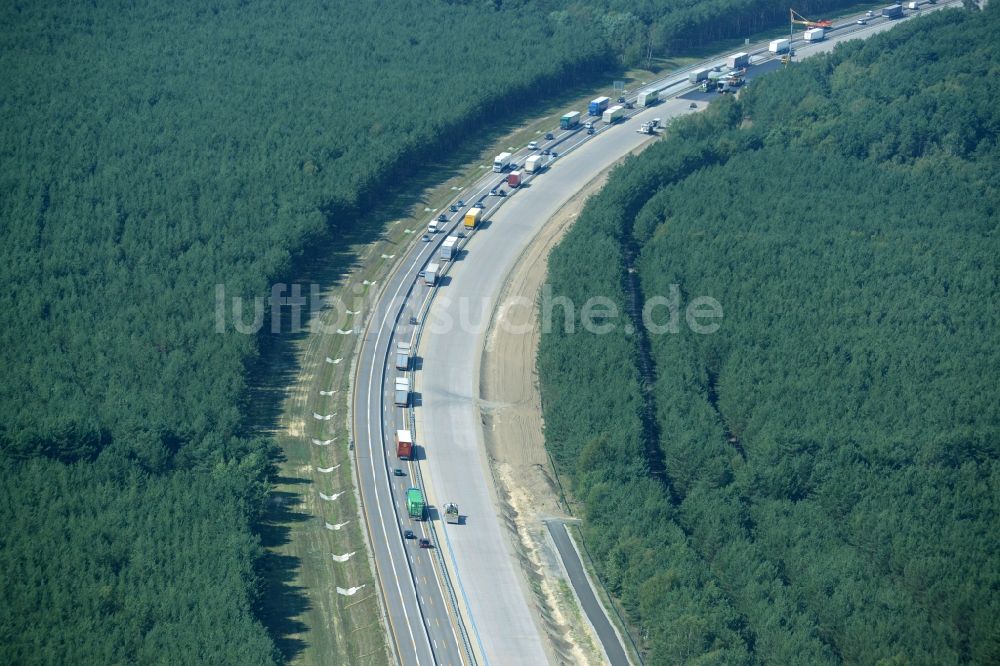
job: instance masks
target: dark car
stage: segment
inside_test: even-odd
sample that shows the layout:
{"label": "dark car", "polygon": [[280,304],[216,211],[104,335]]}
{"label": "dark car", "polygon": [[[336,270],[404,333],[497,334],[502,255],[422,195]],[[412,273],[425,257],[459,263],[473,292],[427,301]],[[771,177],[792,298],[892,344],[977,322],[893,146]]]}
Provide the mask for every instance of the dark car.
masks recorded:
{"label": "dark car", "polygon": [[443,222],[444,222],[448,221],[448,217],[443,213],[438,216],[438,221]]}
{"label": "dark car", "polygon": [[547,156],[551,154],[551,152],[549,149],[545,149],[541,151],[541,153],[543,156]]}
{"label": "dark car", "polygon": [[496,196],[500,197],[504,197],[506,196],[506,192],[502,189],[501,189],[496,192]]}
{"label": "dark car", "polygon": [[621,104],[625,103],[626,99],[624,96],[619,96],[617,101],[618,101],[619,104]]}
{"label": "dark car", "polygon": [[413,531],[408,529],[404,531],[404,538],[407,539],[414,539],[415,535]]}
{"label": "dark car", "polygon": [[558,153],[555,151],[551,151],[551,157],[554,158],[558,157]]}
{"label": "dark car", "polygon": [[594,128],[590,127],[592,128],[588,128],[587,133],[589,135],[593,135],[595,132]]}
{"label": "dark car", "polygon": [[401,476],[399,477],[405,476],[405,474],[403,470],[399,468],[395,468],[393,472],[395,476]]}
{"label": "dark car", "polygon": [[456,231],[454,235],[459,238],[465,238],[466,236],[466,234],[464,232],[460,231]]}
{"label": "dark car", "polygon": [[462,200],[458,200],[456,205],[459,207],[463,207],[465,204],[466,203]]}
{"label": "dark car", "polygon": [[545,140],[552,140],[554,139],[554,135],[550,132],[545,134]]}
{"label": "dark car", "polygon": [[634,109],[634,103],[632,102],[626,102],[624,105],[626,109]]}
{"label": "dark car", "polygon": [[482,209],[484,208],[484,204],[481,202],[476,202],[473,207],[475,208]]}
{"label": "dark car", "polygon": [[427,549],[431,548],[431,543],[429,539],[425,538],[421,538],[419,541],[419,547]]}
{"label": "dark car", "polygon": [[450,211],[453,212],[458,212],[459,208],[458,205],[454,204],[453,203],[450,207]]}
{"label": "dark car", "polygon": [[697,108],[697,104],[695,102],[691,102],[689,106],[690,109],[695,109]]}

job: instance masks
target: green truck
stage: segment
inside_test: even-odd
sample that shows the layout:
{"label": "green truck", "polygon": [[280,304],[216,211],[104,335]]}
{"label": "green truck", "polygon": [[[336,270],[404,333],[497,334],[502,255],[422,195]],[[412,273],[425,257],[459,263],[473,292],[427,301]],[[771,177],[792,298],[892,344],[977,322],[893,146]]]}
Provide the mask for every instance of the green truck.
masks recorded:
{"label": "green truck", "polygon": [[423,520],[424,514],[425,503],[423,494],[421,490],[417,488],[409,488],[406,493],[407,510],[411,519],[418,520]]}

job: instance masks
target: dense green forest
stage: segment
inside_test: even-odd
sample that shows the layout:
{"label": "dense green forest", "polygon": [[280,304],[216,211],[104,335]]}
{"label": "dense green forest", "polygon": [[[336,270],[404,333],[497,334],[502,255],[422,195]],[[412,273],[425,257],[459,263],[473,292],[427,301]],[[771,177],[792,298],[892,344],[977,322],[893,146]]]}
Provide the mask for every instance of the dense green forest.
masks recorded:
{"label": "dense green forest", "polygon": [[[536,13],[443,3],[223,2],[6,3],[0,10],[0,63],[5,79],[0,98],[0,258],[7,287],[0,297],[3,383],[0,387],[0,511],[5,528],[0,544],[0,661],[7,663],[261,663],[281,658],[257,616],[260,561],[255,525],[264,505],[275,448],[248,421],[249,369],[258,367],[265,338],[215,330],[215,285],[224,284],[228,296],[260,297],[318,242],[333,248],[381,189],[443,154],[474,128],[555,84],[582,80],[609,65],[606,45],[584,38],[579,25],[555,25]],[[523,60],[512,68],[501,55],[513,51]]]}
{"label": "dense green forest", "polygon": [[[593,198],[549,261],[552,293],[579,304],[597,293],[610,297],[627,316],[678,285],[681,308],[677,333],[648,330],[629,336],[622,322],[607,336],[556,327],[542,338],[538,357],[548,448],[583,509],[585,534],[601,577],[635,623],[650,663],[836,663],[901,664],[1000,663],[1000,289],[1000,55],[995,51],[1000,9],[939,12],[755,81],[742,95],[672,124],[664,140],[618,168],[601,194]],[[686,325],[683,307],[699,295],[717,299],[725,313],[715,334],[698,334]],[[653,319],[663,325],[669,313],[660,307]]]}
{"label": "dense green forest", "polygon": [[[618,63],[636,61],[636,45],[655,38],[654,51],[680,48],[767,24],[778,10],[733,2],[586,5],[566,2],[424,2],[265,1],[60,3],[43,0],[0,7],[0,66],[5,74],[0,99],[0,262],[8,288],[0,295],[3,383],[0,387],[0,477],[6,533],[0,540],[3,579],[0,657],[7,663],[153,662],[153,654],[197,655],[216,664],[281,659],[253,611],[260,604],[255,524],[262,510],[276,449],[249,420],[251,370],[260,367],[267,337],[215,332],[215,285],[224,284],[228,297],[261,297],[315,246],[336,247],[382,190],[440,158],[484,124],[568,83],[597,82]],[[744,14],[748,23],[719,23]],[[220,564],[235,575],[217,576]],[[159,650],[168,638],[174,652]]]}
{"label": "dense green forest", "polygon": [[[787,27],[789,4],[786,0],[601,0],[595,2],[581,2],[577,0],[552,0],[556,8],[550,16],[559,23],[581,22],[607,42],[621,62],[628,65],[647,65],[650,59],[681,55],[721,39],[746,38],[759,31],[783,25]],[[798,12],[817,20],[826,16],[826,12],[859,4],[848,0],[802,0],[791,4]]]}

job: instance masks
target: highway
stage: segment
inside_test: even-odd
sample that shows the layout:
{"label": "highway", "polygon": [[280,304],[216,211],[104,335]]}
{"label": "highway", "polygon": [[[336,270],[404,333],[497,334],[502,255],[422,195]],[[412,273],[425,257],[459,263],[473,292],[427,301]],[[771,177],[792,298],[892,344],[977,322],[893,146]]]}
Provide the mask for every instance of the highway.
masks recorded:
{"label": "highway", "polygon": [[[557,149],[559,156],[542,175],[531,177],[514,197],[491,197],[488,192],[501,181],[502,174],[488,173],[460,194],[466,205],[448,216],[445,232],[412,246],[386,279],[372,313],[368,313],[355,368],[352,409],[352,431],[360,493],[393,649],[400,664],[538,664],[548,662],[541,632],[535,621],[534,603],[501,518],[485,451],[478,405],[479,367],[485,332],[506,275],[537,232],[581,187],[627,153],[654,137],[633,131],[639,123],[657,117],[665,119],[688,113],[693,96],[673,98],[650,109],[638,109],[623,123],[602,128],[592,137],[580,129],[561,132],[540,147]],[[449,262],[436,290],[424,285],[418,274],[436,254],[440,242],[459,225],[466,207],[481,199],[485,205],[485,224],[465,238],[457,261]],[[393,351],[398,341],[414,341],[418,352],[409,373],[414,390],[411,408],[401,409],[393,404]],[[834,42],[891,27],[881,19],[863,27],[845,21],[836,37],[814,45],[795,44],[798,57],[831,48]],[[428,521],[410,521],[405,508],[405,490],[412,485],[423,488],[431,508]],[[414,461],[400,462],[395,457],[395,430],[413,429],[417,453]],[[668,88],[673,95],[690,91],[686,73],[694,66],[642,88]],[[465,524],[449,525],[438,519],[436,507],[456,501]],[[406,528],[431,541],[432,548],[422,549],[402,535]],[[755,55],[754,65],[769,60],[765,45],[745,48]],[[521,165],[529,152],[521,150],[514,157]],[[725,64],[721,57],[696,66]]]}

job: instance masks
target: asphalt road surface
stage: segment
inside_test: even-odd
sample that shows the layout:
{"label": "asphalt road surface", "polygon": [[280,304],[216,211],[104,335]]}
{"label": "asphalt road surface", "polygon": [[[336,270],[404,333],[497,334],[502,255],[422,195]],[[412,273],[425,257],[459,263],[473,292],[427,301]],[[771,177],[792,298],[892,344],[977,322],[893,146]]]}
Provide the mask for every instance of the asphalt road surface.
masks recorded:
{"label": "asphalt road surface", "polygon": [[[366,326],[356,369],[353,411],[353,433],[363,508],[394,649],[402,664],[545,663],[541,632],[533,620],[533,602],[503,523],[485,453],[477,404],[479,363],[487,323],[507,274],[520,254],[541,227],[577,190],[622,156],[652,137],[632,131],[643,121],[690,113],[691,97],[667,101],[608,128],[598,121],[599,132],[590,138],[580,129],[556,132],[556,138],[540,147],[557,149],[561,156],[500,207],[501,198],[486,195],[504,176],[490,172],[460,194],[467,206],[480,199],[486,204],[485,224],[470,235],[434,294],[416,274],[436,256],[439,243],[459,223],[465,208],[449,215],[445,233],[436,234],[431,242],[415,243],[382,286],[382,294]],[[419,356],[410,375],[415,390],[410,410],[393,405],[394,349],[398,340],[416,340],[411,315],[421,321]],[[877,19],[864,27],[845,20],[826,41],[814,45],[794,44],[798,57],[830,49],[839,39],[866,36],[900,22]],[[427,521],[411,521],[405,509],[405,490],[411,486],[423,487],[431,505]],[[395,430],[415,426],[416,461],[400,462],[395,457]],[[685,71],[644,87],[667,88],[671,94],[692,96]],[[456,501],[464,518],[462,525],[444,525],[434,507]],[[751,73],[769,68],[766,51],[758,45],[745,48],[755,56]],[[435,546],[424,550],[402,536],[409,529]],[[581,600],[594,593],[576,586],[583,580],[572,581]],[[722,56],[694,67],[725,64]],[[514,158],[522,165],[528,153],[522,150]],[[609,656],[616,648],[604,645]]]}
{"label": "asphalt road surface", "polygon": [[596,633],[611,666],[629,666],[629,661],[618,635],[591,587],[582,563],[563,523],[558,521],[549,521],[546,526],[555,544],[581,606]]}

